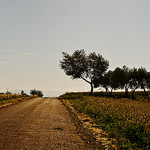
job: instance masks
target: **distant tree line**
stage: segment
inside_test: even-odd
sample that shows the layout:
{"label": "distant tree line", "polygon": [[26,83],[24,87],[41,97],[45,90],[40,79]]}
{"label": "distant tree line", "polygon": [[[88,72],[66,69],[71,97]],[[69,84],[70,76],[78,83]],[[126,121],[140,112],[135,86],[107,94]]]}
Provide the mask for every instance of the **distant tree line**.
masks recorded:
{"label": "distant tree line", "polygon": [[150,72],[149,72],[144,68],[135,68],[130,69],[126,66],[125,65],[121,68],[118,67],[113,70],[114,71],[109,70],[109,71],[104,73],[100,78],[95,78],[95,79],[94,83],[95,87],[101,87],[105,88],[107,95],[109,94],[112,95],[112,91],[114,90],[123,89],[125,90],[125,96],[128,97],[128,92],[130,88],[132,93],[132,98],[135,98],[134,94],[137,89],[141,89],[144,90],[145,95],[149,98],[149,96],[147,92],[146,93],[146,89],[150,89]]}
{"label": "distant tree line", "polygon": [[[20,94],[18,91],[18,94],[14,93],[11,92],[7,90],[7,92],[3,93],[4,92],[0,93],[0,95],[15,95],[19,96],[20,95],[22,97],[29,97],[29,95],[28,94],[23,91],[25,90],[21,90]],[[32,89],[34,90],[30,90],[30,95],[33,96],[43,97],[43,92],[40,90]]]}
{"label": "distant tree line", "polygon": [[123,89],[125,90],[125,96],[128,97],[128,92],[130,88],[132,92],[132,96],[134,99],[134,93],[137,89],[141,89],[144,90],[145,95],[149,98],[149,94],[145,91],[150,88],[150,72],[149,72],[144,68],[135,68],[135,67],[131,69],[124,65],[122,68],[119,67],[115,68],[112,72],[111,70],[107,71],[109,66],[109,61],[107,60],[100,54],[93,52],[88,55],[87,56],[84,49],[81,50],[77,50],[71,55],[65,52],[62,52],[63,56],[63,58],[60,62],[60,66],[69,77],[70,75],[72,79],[81,79],[90,84],[91,89],[90,94],[91,96],[93,92],[93,88],[102,87],[106,90],[106,94],[108,95],[112,95],[112,91],[114,90]]}

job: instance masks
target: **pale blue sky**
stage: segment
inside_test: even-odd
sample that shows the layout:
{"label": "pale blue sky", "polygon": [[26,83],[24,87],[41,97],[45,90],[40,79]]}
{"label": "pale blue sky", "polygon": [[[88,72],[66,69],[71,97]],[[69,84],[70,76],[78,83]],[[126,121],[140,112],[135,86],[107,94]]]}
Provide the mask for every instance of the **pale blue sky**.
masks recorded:
{"label": "pale blue sky", "polygon": [[0,67],[1,65],[0,74],[0,91],[19,89],[31,89],[35,88],[43,90],[56,91],[85,91],[89,90],[89,85],[82,80],[74,81],[64,74],[64,73],[59,66],[59,61],[62,57],[61,51],[65,51],[71,53],[77,49],[85,49],[87,53],[95,51],[102,54],[107,59],[110,61],[110,69],[114,69],[116,67],[122,67],[124,64],[130,67],[144,67],[150,72],[150,58],[149,60],[150,52],[150,0],[70,0],[0,0]]}

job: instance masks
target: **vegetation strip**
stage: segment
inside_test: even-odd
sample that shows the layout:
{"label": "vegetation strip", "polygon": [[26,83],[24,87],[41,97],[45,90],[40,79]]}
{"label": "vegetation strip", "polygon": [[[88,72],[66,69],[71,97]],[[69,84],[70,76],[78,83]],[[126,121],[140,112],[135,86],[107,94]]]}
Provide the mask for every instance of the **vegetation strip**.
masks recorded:
{"label": "vegetation strip", "polygon": [[[116,149],[120,149],[149,150],[150,148],[150,103],[149,101],[145,99],[141,99],[133,100],[129,98],[112,98],[105,97],[87,96],[87,93],[68,93],[66,94],[61,96],[60,98],[65,99],[71,103],[71,106],[81,114],[86,114],[92,118],[93,122],[97,124],[97,128],[103,130],[108,133],[105,135],[109,138],[111,138],[118,139],[113,141],[114,143],[116,140],[116,144],[112,143],[113,147]],[[117,93],[113,93],[114,96]]]}
{"label": "vegetation strip", "polygon": [[87,115],[83,113],[79,113],[75,110],[73,106],[70,102],[69,100],[61,99],[63,104],[65,105],[69,112],[72,119],[75,124],[80,135],[87,144],[92,149],[101,149],[99,150],[105,149],[103,150],[110,149],[117,149],[117,146],[115,145],[116,141],[116,139],[111,138],[107,138],[107,134],[101,129],[98,126],[94,121],[92,118]]}
{"label": "vegetation strip", "polygon": [[22,90],[20,94],[12,94],[12,93],[8,91],[5,93],[0,93],[0,107],[2,107],[17,103],[21,101],[23,101],[34,98],[39,97],[43,97],[43,92],[40,90],[32,89],[34,90],[30,90],[30,95],[27,94]]}
{"label": "vegetation strip", "polygon": [[38,97],[34,95],[35,96],[28,96],[26,95],[22,96],[24,95],[14,94],[0,94],[0,108],[3,107],[8,106],[12,104],[18,103],[19,102],[28,100],[34,98]]}

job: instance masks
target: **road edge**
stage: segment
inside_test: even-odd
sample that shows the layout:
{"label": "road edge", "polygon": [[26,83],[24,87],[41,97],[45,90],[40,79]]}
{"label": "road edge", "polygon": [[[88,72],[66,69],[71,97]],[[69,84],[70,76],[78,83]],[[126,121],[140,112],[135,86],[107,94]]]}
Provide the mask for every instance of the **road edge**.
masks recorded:
{"label": "road edge", "polygon": [[[75,125],[78,133],[79,135],[84,141],[87,146],[90,147],[91,150],[101,150],[112,149],[116,149],[112,147],[112,143],[107,138],[101,137],[101,139],[98,139],[99,136],[98,133],[94,133],[92,129],[91,131],[91,127],[90,129],[86,124],[89,124],[89,122],[92,122],[92,119],[86,115],[82,113],[83,114],[80,114],[72,107],[70,102],[68,101],[70,100],[60,99],[61,101],[68,111],[72,121]],[[94,123],[93,125],[95,125]],[[103,138],[103,142],[102,140]]]}

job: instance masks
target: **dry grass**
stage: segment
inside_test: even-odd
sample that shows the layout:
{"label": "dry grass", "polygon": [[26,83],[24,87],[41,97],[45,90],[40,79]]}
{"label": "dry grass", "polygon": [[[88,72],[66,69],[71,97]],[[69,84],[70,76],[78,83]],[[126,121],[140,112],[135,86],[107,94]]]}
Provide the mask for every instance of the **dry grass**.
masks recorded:
{"label": "dry grass", "polygon": [[[99,126],[99,127],[107,132],[109,137],[112,138],[116,138],[118,142],[118,147],[121,149],[141,149],[146,150],[150,149],[150,144],[149,146],[150,140],[150,101],[144,100],[134,100],[126,98],[114,99],[116,98],[101,97],[81,96],[81,93],[80,96],[70,100],[74,107],[78,112],[87,114],[91,116]],[[72,97],[71,93],[70,96]],[[69,94],[68,97],[66,98],[69,98]]]}
{"label": "dry grass", "polygon": [[20,102],[19,101],[30,99],[35,97],[36,96],[31,96],[33,97],[26,95],[22,96],[24,95],[14,94],[0,94],[0,106],[4,105],[4,106],[8,104]]}

